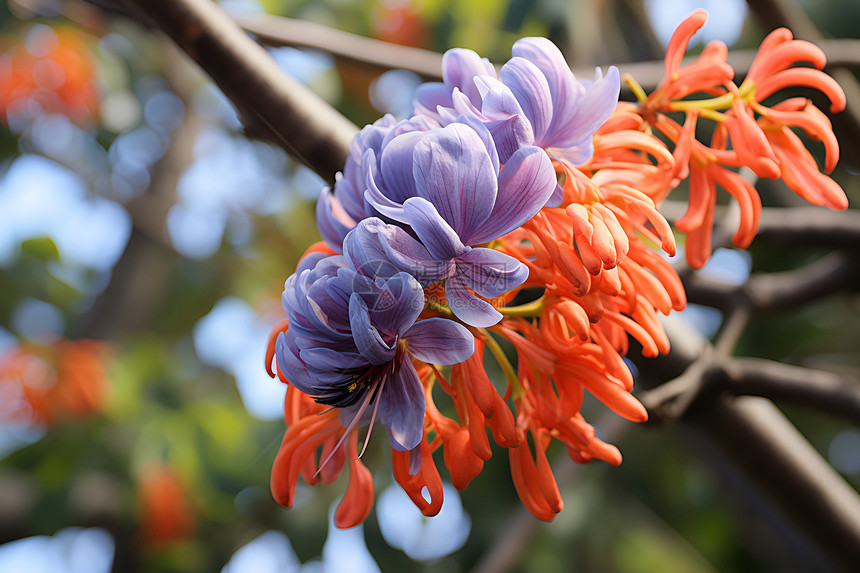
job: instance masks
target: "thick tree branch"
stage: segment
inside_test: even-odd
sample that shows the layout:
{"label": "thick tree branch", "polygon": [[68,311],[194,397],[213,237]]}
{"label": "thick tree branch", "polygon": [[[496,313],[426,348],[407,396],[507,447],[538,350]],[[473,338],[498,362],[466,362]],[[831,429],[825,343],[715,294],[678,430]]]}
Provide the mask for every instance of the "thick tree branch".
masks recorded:
{"label": "thick tree branch", "polygon": [[809,443],[772,403],[760,398],[735,398],[723,397],[702,405],[682,421],[684,427],[700,436],[722,453],[738,479],[769,505],[776,515],[792,524],[824,557],[837,570],[854,571],[860,560],[860,496]]}
{"label": "thick tree branch", "polygon": [[[700,393],[724,360],[717,358],[708,343],[687,332],[670,330],[672,349],[669,355],[651,359],[637,359],[641,386],[652,387],[675,376],[680,376],[639,396],[656,422],[672,421],[664,416],[680,419],[686,433],[692,432],[700,437],[700,443],[719,452],[741,484],[766,500],[773,513],[785,519],[834,567],[850,572],[860,559],[860,497],[770,402],[750,397],[735,398],[710,392]],[[762,362],[738,361],[738,365],[748,369],[747,387],[749,391],[763,389]],[[794,370],[789,374],[789,384],[798,381],[800,371]],[[834,382],[825,374],[815,381],[833,386]],[[818,389],[806,388],[803,392],[823,398]],[[781,396],[792,395],[792,390],[782,388]],[[683,407],[671,408],[676,399]],[[795,396],[801,391],[795,387]]]}
{"label": "thick tree branch", "polygon": [[285,74],[264,49],[251,39],[215,4],[208,0],[133,0],[132,4],[153,23],[171,38],[204,69],[239,110],[246,128],[256,136],[268,136],[326,180],[333,183],[335,173],[342,169],[348,154],[350,139],[358,128],[308,89]]}
{"label": "thick tree branch", "polygon": [[706,279],[694,274],[684,280],[688,301],[724,310],[748,306],[754,311],[769,311],[790,308],[838,292],[857,289],[860,285],[860,262],[853,254],[835,253],[795,270],[782,272],[753,274],[747,282],[739,286],[729,285]]}
{"label": "thick tree branch", "polygon": [[800,367],[763,359],[747,358],[736,358],[721,363],[718,369],[712,369],[708,376],[716,389],[724,389],[735,395],[745,395],[765,397],[779,403],[790,403],[846,418],[860,427],[860,381],[843,377],[830,372]]}
{"label": "thick tree branch", "polygon": [[839,212],[812,206],[805,207],[781,208],[763,208],[758,232],[755,239],[756,243],[770,243],[785,246],[807,246],[852,249],[860,248],[860,211],[851,210]]}

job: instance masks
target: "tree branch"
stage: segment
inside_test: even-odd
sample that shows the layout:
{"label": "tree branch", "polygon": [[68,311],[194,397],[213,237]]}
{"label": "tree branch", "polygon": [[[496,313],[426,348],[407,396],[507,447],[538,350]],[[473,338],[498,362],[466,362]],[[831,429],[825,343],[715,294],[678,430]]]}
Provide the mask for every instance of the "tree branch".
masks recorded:
{"label": "tree branch", "polygon": [[233,20],[246,31],[252,34],[264,45],[279,47],[285,46],[310,48],[326,52],[339,59],[377,69],[380,73],[393,69],[402,69],[414,72],[425,80],[437,81],[441,78],[442,64],[442,55],[433,51],[390,43],[346,32],[327,26],[313,22],[263,14],[250,15],[237,13],[230,13]]}
{"label": "tree branch", "polygon": [[[670,422],[666,415],[680,418],[685,434],[696,433],[704,445],[719,452],[741,484],[763,498],[775,515],[785,519],[835,567],[849,572],[860,560],[860,497],[770,402],[750,397],[733,398],[714,392],[699,392],[708,387],[706,383],[723,362],[706,341],[690,333],[677,330],[669,322],[667,330],[673,345],[669,355],[648,359],[636,358],[641,386],[652,387],[677,375],[681,375],[639,396],[655,422]],[[760,375],[764,362],[746,362],[741,360],[736,363],[749,371],[747,382],[738,381],[741,388],[762,390],[765,383]],[[835,386],[834,381],[825,374],[814,379],[822,386],[816,389],[781,389],[780,395],[818,395],[821,402],[827,401],[822,393],[825,385]],[[792,369],[788,379],[798,382],[801,372]],[[684,408],[669,408],[674,400],[682,400]],[[827,407],[837,407],[830,401]]]}
{"label": "tree branch", "polygon": [[[393,69],[402,69],[414,72],[426,80],[438,82],[441,78],[441,54],[426,50],[398,45],[346,32],[319,24],[271,15],[248,15],[232,13],[232,17],[243,29],[252,34],[263,44],[275,47],[287,46],[309,48],[326,52],[340,59],[373,67],[381,72]],[[860,40],[848,39],[822,40],[816,42],[827,55],[827,69],[847,68],[853,70],[860,70]],[[659,60],[618,64],[621,72],[632,74],[647,91],[655,89],[665,73],[664,61]],[[729,53],[728,60],[740,77],[745,76],[756,52],[752,50],[734,50]],[[593,68],[574,67],[577,76],[587,78],[593,76]],[[692,62],[693,56],[684,60]],[[627,90],[626,85],[622,85],[622,90]]]}
{"label": "tree branch", "polygon": [[736,474],[737,478],[768,504],[777,517],[787,520],[814,547],[818,549],[831,566],[844,571],[854,571],[860,560],[860,498],[857,493],[810,444],[772,403],[760,398],[722,398],[702,404],[683,419],[683,426],[717,448]]}
{"label": "tree branch", "polygon": [[860,287],[860,266],[856,257],[849,253],[834,253],[798,269],[791,271],[753,274],[745,284],[737,286],[716,282],[694,274],[686,278],[684,282],[689,302],[726,310],[748,305],[752,311],[761,312],[788,308],[809,302],[827,295],[846,290],[853,290]]}
{"label": "tree branch", "polygon": [[215,4],[208,0],[131,0],[141,13],[171,38],[204,69],[238,109],[247,130],[257,136],[266,136],[280,145],[327,181],[333,184],[335,172],[341,171],[347,157],[351,138],[357,130],[356,126],[311,91],[285,74],[264,49],[250,38]]}
{"label": "tree branch", "polygon": [[757,243],[764,242],[787,246],[808,246],[842,248],[847,250],[860,248],[860,211],[851,210],[838,212],[813,206],[780,208],[764,208],[755,240]]}
{"label": "tree branch", "polygon": [[712,370],[708,375],[715,387],[724,389],[735,395],[745,395],[765,397],[777,402],[791,403],[846,418],[856,425],[860,426],[860,381],[840,376],[830,372],[800,367],[763,359],[751,358],[737,358],[720,363],[719,369]]}

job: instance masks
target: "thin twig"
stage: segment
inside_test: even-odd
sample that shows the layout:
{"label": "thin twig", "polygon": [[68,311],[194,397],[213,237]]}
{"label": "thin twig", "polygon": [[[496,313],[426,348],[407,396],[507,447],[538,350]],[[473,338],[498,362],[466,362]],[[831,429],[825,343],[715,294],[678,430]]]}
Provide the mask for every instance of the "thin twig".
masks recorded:
{"label": "thin twig", "polygon": [[[275,47],[286,46],[310,48],[329,53],[336,57],[376,68],[381,72],[393,69],[402,69],[414,72],[426,80],[438,81],[441,77],[441,54],[426,50],[401,46],[339,30],[319,24],[271,15],[248,15],[233,13],[232,17],[248,32],[254,34],[262,44]],[[828,57],[827,69],[846,68],[853,70],[860,69],[860,40],[840,39],[816,42]],[[618,64],[621,71],[633,75],[645,89],[652,90],[657,87],[665,72],[664,62],[659,60]],[[732,50],[727,59],[741,78],[745,75],[755,55],[755,50]],[[594,70],[576,66],[573,71],[580,77],[590,77]],[[684,61],[693,61],[691,57]]]}
{"label": "thin twig", "polygon": [[426,80],[440,80],[442,68],[442,55],[432,51],[394,44],[346,32],[327,26],[313,22],[263,14],[245,14],[233,12],[231,16],[244,30],[254,35],[262,44],[274,47],[288,46],[310,48],[328,53],[337,58],[377,69],[381,72],[393,69],[402,69],[412,71]]}

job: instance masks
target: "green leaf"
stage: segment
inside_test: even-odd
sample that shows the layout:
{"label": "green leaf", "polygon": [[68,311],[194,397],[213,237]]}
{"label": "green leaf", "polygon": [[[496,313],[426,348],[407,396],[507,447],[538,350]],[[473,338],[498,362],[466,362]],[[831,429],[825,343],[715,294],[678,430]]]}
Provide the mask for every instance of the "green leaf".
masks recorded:
{"label": "green leaf", "polygon": [[44,262],[53,261],[59,261],[60,257],[58,249],[52,238],[46,237],[40,237],[24,240],[21,244],[21,250],[22,254],[26,254],[34,257]]}

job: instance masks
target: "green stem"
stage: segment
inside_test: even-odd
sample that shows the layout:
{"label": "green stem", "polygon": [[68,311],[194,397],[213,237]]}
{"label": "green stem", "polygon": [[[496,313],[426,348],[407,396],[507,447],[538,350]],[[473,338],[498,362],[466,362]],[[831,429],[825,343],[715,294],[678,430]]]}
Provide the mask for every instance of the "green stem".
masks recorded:
{"label": "green stem", "polygon": [[718,110],[727,109],[731,107],[736,95],[732,93],[727,93],[717,97],[708,99],[698,100],[672,101],[670,104],[671,111],[706,110]]}
{"label": "green stem", "polygon": [[483,336],[486,345],[490,350],[502,369],[508,382],[513,389],[514,396],[518,396],[522,394],[524,390],[514,369],[501,347],[499,345],[486,329],[478,329]]}
{"label": "green stem", "polygon": [[533,301],[518,306],[504,307],[496,308],[500,313],[506,316],[533,317],[537,317],[542,316],[544,304],[544,297],[541,297]]}
{"label": "green stem", "polygon": [[435,301],[428,297],[425,303],[425,307],[435,311],[449,318],[454,318],[454,314],[448,305]]}

